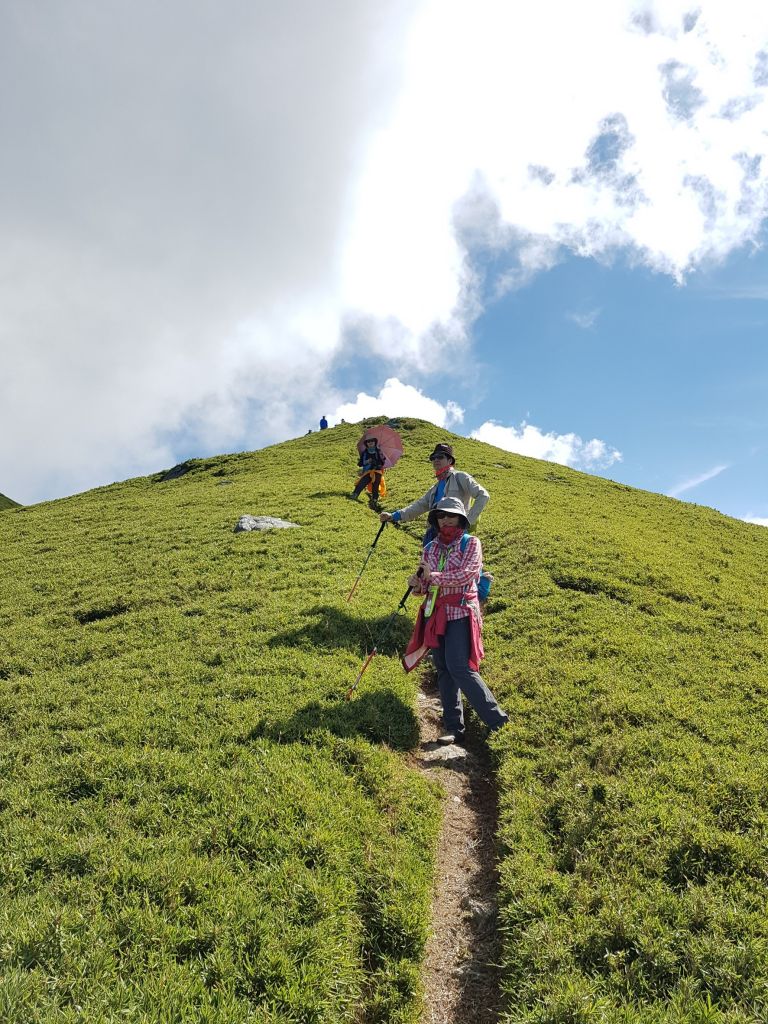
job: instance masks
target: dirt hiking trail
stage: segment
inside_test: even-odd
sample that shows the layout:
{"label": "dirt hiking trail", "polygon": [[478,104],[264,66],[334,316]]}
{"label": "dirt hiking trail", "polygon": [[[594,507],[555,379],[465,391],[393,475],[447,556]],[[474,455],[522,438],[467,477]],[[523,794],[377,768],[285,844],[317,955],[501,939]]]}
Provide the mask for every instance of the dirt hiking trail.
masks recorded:
{"label": "dirt hiking trail", "polygon": [[446,794],[438,853],[431,933],[427,948],[424,969],[425,1006],[422,1018],[423,1024],[497,1024],[500,1011],[500,943],[498,930],[496,829],[497,825],[497,799],[489,753],[483,742],[469,737],[466,746],[441,746],[435,741],[441,732],[441,706],[434,679],[425,672],[418,697],[421,743],[413,758],[414,766],[441,784]]}

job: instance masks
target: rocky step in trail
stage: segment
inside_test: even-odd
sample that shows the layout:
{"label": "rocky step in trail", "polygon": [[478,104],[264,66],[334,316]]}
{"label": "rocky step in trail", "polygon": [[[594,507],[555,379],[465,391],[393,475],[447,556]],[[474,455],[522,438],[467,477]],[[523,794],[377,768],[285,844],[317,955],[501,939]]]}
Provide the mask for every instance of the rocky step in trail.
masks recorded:
{"label": "rocky step in trail", "polygon": [[425,1005],[423,1024],[496,1024],[500,1011],[500,942],[498,929],[496,832],[497,820],[497,799],[488,749],[470,739],[467,746],[442,746],[435,741],[441,732],[439,697],[433,679],[425,676],[419,698],[421,748],[414,756],[414,766],[441,784],[446,793],[436,875],[431,934],[427,948],[424,971]]}

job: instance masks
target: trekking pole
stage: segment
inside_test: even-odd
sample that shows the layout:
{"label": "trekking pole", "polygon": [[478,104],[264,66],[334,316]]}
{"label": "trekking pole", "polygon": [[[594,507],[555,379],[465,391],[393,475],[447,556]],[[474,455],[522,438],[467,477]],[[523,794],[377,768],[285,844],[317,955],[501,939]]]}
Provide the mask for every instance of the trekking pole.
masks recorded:
{"label": "trekking pole", "polygon": [[[379,646],[383,644],[395,619],[400,611],[404,606],[413,588],[409,586],[395,610],[388,620],[380,637],[373,649],[366,659],[352,686],[348,690],[346,694],[346,699],[350,700],[357,688],[364,674],[374,657],[378,652]],[[416,574],[420,578],[423,573],[423,569],[421,566]]]}
{"label": "trekking pole", "polygon": [[371,546],[360,571],[345,601],[349,603],[356,589],[368,562],[384,529],[387,524],[385,520],[381,525]]}

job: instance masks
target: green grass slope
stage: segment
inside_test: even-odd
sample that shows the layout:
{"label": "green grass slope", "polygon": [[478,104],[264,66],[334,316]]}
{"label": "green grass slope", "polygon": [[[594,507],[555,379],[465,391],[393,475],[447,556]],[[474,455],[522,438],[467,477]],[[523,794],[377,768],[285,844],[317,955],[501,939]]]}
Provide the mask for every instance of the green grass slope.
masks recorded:
{"label": "green grass slope", "polygon": [[[370,511],[333,493],[349,482],[351,433],[347,438],[316,436],[258,453],[196,463],[176,480],[138,479],[2,517],[0,543],[0,1021],[38,1021],[412,1021],[418,1017],[418,967],[427,931],[439,798],[398,754],[417,742],[413,680],[405,678],[395,658],[379,658],[354,703],[343,700],[371,641],[403,591],[413,543],[393,531],[387,546],[392,576],[375,564],[353,606],[343,601],[372,536]],[[279,516],[303,524],[301,529],[234,535],[233,524],[245,512]]]}
{"label": "green grass slope", "polygon": [[467,461],[488,484],[494,498],[481,522],[487,560],[499,578],[486,622],[487,676],[506,701],[514,723],[498,741],[502,802],[502,889],[508,1021],[542,1024],[574,1022],[755,1022],[768,1019],[768,919],[765,912],[768,871],[768,675],[766,593],[768,532],[714,512],[557,467],[461,444]]}
{"label": "green grass slope", "polygon": [[[255,1021],[416,1021],[419,965],[426,932],[437,815],[437,796],[406,768],[402,753],[417,743],[413,678],[403,675],[393,650],[407,639],[416,602],[348,705],[340,698],[403,591],[418,552],[421,524],[385,530],[352,605],[343,601],[379,525],[370,510],[347,502],[359,428],[350,424],[251,454],[195,462],[180,479],[141,478],[0,519],[0,857],[0,1020]],[[492,490],[479,532],[496,581],[487,613],[485,676],[510,712],[513,724],[492,739],[500,783],[501,910],[508,1022],[519,1024],[744,1024],[768,1019],[766,704],[768,532],[709,511],[454,437],[461,464]],[[426,454],[449,433],[417,421],[403,422],[406,456],[388,476],[392,508],[422,493],[430,477]],[[233,535],[234,521],[244,512],[290,518],[304,529]]]}
{"label": "green grass slope", "polygon": [[19,507],[17,502],[16,502],[4,495],[5,494],[0,493],[0,511],[6,509]]}

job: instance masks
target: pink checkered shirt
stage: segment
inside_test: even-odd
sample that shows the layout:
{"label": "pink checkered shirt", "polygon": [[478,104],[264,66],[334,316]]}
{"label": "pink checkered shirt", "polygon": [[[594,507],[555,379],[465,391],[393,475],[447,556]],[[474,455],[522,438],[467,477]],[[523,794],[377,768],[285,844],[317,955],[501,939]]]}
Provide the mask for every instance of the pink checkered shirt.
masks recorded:
{"label": "pink checkered shirt", "polygon": [[423,560],[429,566],[431,573],[430,584],[437,584],[440,588],[439,595],[464,594],[464,604],[446,606],[446,616],[448,620],[456,620],[467,616],[472,612],[479,616],[477,584],[482,565],[482,551],[479,539],[470,535],[463,553],[461,549],[461,539],[457,540],[448,550],[448,555],[442,571],[438,570],[441,555],[447,550],[438,539],[429,544],[423,553]]}

